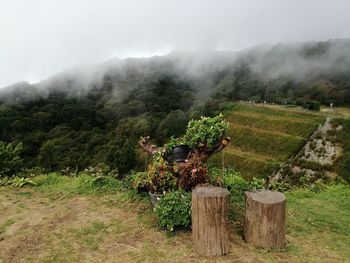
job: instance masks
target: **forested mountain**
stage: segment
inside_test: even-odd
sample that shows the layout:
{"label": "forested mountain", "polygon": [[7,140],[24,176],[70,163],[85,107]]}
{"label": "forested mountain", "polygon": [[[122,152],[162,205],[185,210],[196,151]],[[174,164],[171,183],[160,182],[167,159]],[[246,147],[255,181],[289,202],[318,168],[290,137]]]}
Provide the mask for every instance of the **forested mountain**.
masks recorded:
{"label": "forested mountain", "polygon": [[135,149],[137,138],[143,135],[150,135],[160,144],[172,135],[177,136],[184,132],[188,120],[203,115],[211,115],[217,112],[228,102],[239,100],[249,100],[279,103],[304,104],[312,100],[325,104],[333,102],[337,105],[350,104],[350,40],[332,40],[334,41],[291,44],[282,44],[274,46],[263,45],[239,52],[222,52],[177,51],[165,56],[142,59],[116,59],[91,67],[67,70],[37,84],[22,82],[0,90],[0,141],[19,143],[23,143],[23,155],[27,166],[40,165],[51,170],[61,169],[67,166],[81,168],[103,162],[118,169],[121,174],[144,163]]}

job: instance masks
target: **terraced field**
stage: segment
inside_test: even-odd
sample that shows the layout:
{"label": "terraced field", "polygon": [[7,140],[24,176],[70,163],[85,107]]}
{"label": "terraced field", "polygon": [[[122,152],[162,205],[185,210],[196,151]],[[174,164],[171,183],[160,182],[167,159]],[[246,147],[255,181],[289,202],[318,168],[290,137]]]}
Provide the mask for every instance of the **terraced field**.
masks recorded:
{"label": "terraced field", "polygon": [[290,109],[283,107],[264,105],[260,105],[238,104],[234,109],[225,113],[225,117],[230,123],[228,134],[232,140],[229,146],[222,152],[212,157],[211,161],[218,166],[231,167],[239,171],[245,178],[249,179],[253,177],[264,177],[268,175],[282,163],[286,162],[289,158],[298,152],[312,133],[325,119],[323,115],[304,111],[296,109]]}

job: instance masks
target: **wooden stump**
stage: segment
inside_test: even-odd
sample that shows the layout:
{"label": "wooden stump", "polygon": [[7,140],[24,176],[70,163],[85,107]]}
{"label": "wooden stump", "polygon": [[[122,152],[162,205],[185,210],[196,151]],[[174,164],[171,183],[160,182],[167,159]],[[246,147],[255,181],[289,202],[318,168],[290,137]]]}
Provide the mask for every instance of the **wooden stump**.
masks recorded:
{"label": "wooden stump", "polygon": [[246,242],[247,242],[257,247],[272,248],[280,248],[285,246],[285,229],[286,207],[286,199],[284,194],[279,192],[265,191],[259,191],[255,192],[246,192],[245,194],[246,202],[245,200],[246,212],[244,226],[244,234]]}
{"label": "wooden stump", "polygon": [[192,234],[194,245],[194,249],[201,255],[207,256],[222,255],[227,254],[229,250],[229,235],[228,218],[229,196],[230,195],[229,191],[223,188],[207,185],[209,186],[198,186],[192,193]]}

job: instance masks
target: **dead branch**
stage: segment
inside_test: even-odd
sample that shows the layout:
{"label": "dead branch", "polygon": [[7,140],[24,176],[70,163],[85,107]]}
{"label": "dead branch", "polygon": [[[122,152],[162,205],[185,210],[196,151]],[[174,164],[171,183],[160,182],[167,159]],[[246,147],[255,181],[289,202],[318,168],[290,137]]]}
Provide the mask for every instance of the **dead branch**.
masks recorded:
{"label": "dead branch", "polygon": [[145,136],[147,137],[140,137],[139,144],[146,152],[153,155],[155,153],[160,151],[160,148],[149,142],[150,138],[150,136]]}

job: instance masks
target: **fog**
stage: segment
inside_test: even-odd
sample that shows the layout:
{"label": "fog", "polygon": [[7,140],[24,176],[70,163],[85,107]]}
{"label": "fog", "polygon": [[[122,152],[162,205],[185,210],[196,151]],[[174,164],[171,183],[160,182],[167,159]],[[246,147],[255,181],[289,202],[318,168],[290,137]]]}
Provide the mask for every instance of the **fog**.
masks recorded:
{"label": "fog", "polygon": [[[79,0],[0,0],[0,88],[19,81],[37,82],[65,69],[82,65],[91,65],[117,57],[145,57],[166,54],[175,50],[242,50],[262,43],[273,44],[314,40],[324,40],[350,37],[350,17],[348,13],[350,2],[346,0],[267,0],[263,1],[259,0],[223,0],[217,1],[207,0],[177,1],[155,0],[142,1],[92,0],[87,1]],[[256,64],[255,68],[261,72],[264,65]]]}

